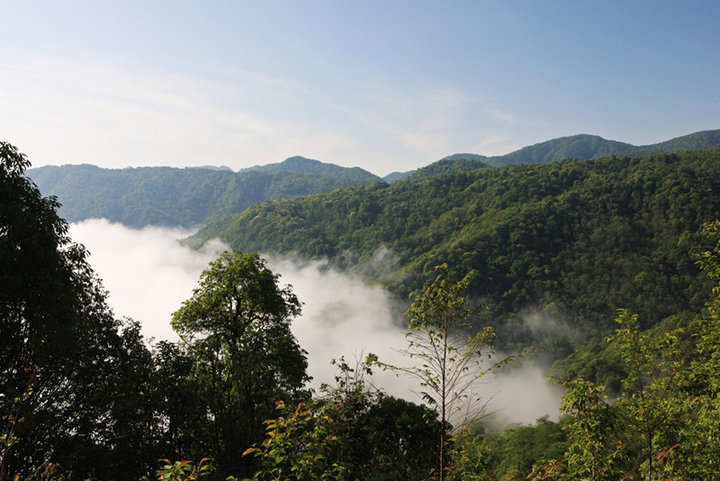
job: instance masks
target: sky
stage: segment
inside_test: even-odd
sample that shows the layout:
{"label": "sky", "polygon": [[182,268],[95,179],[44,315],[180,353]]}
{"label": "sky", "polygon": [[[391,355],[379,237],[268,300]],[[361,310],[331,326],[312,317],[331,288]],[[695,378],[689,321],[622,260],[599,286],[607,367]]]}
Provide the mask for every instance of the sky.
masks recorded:
{"label": "sky", "polygon": [[417,1],[229,1],[50,0],[21,2],[0,0],[0,140],[10,141],[28,156],[34,166],[89,163],[108,168],[148,165],[190,166],[225,165],[235,170],[300,155],[348,167],[358,166],[380,175],[417,168],[459,151],[496,156],[551,138],[588,133],[641,146],[720,126],[720,1],[692,1]]}

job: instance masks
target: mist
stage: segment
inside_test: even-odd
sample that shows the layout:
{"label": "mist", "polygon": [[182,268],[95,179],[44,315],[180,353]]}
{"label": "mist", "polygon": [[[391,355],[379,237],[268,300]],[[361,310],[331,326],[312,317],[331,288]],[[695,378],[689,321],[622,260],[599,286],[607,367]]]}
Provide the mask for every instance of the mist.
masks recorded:
{"label": "mist", "polygon": [[[360,277],[330,269],[321,261],[306,261],[292,257],[263,257],[267,259],[269,268],[280,276],[280,285],[290,284],[303,305],[301,314],[291,325],[301,347],[308,352],[309,375],[313,377],[312,385],[317,391],[322,383],[333,386],[337,370],[330,362],[343,356],[352,367],[369,353],[377,355],[383,362],[396,365],[407,365],[409,361],[397,351],[406,347],[404,311],[408,308],[380,286],[369,285]],[[209,243],[202,250],[194,251],[176,241],[192,233],[186,230],[150,227],[137,230],[103,220],[93,219],[70,225],[70,235],[74,241],[82,243],[90,252],[89,261],[109,292],[108,302],[117,317],[127,317],[140,322],[144,336],[150,340],[178,340],[170,325],[171,316],[192,293],[203,269],[227,247],[218,241]],[[545,379],[544,367],[523,359],[495,374],[483,377],[478,395],[488,402],[487,411],[495,413],[488,420],[498,426],[515,423],[528,424],[545,415],[556,420],[562,391]],[[419,403],[417,383],[413,379],[377,369],[365,381],[384,392]],[[393,257],[386,254],[389,263]]]}
{"label": "mist", "polygon": [[109,292],[108,303],[117,317],[127,317],[141,323],[144,336],[149,339],[178,341],[178,337],[170,326],[171,316],[192,293],[203,269],[227,247],[218,241],[211,242],[201,250],[194,251],[179,244],[176,240],[188,236],[193,232],[179,228],[146,227],[142,229],[131,229],[121,224],[110,222],[104,219],[92,219],[70,225],[70,235],[73,240],[84,245],[90,253],[89,262],[101,279],[104,286]]}

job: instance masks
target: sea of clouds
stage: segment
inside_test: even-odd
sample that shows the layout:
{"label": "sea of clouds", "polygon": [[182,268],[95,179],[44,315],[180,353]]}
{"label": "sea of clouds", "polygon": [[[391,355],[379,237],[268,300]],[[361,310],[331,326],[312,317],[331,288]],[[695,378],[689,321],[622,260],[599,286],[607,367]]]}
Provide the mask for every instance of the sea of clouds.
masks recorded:
{"label": "sea of clouds", "polygon": [[[309,371],[316,389],[323,383],[333,385],[337,370],[330,362],[343,356],[352,367],[368,353],[374,353],[384,362],[397,365],[408,365],[408,360],[398,352],[406,347],[403,313],[407,306],[403,305],[382,287],[365,283],[361,278],[330,269],[322,262],[310,262],[291,257],[279,258],[265,256],[272,271],[280,274],[281,285],[290,284],[303,305],[302,315],[292,323],[293,330],[302,348],[308,352]],[[151,227],[132,229],[100,219],[93,219],[70,225],[70,234],[74,241],[82,243],[90,252],[89,261],[109,292],[108,301],[116,316],[130,318],[141,323],[145,337],[151,340],[179,340],[170,326],[171,315],[191,296],[203,269],[227,247],[215,240],[196,252],[176,242],[192,233],[188,230]],[[545,367],[526,360],[515,360],[509,369],[504,368],[494,375],[485,376],[480,386],[482,399],[486,400],[494,422],[501,425],[512,423],[528,424],[545,415],[557,419],[562,389],[545,379]],[[366,380],[388,393],[418,402],[419,387],[413,379],[387,371],[375,370],[374,375]]]}

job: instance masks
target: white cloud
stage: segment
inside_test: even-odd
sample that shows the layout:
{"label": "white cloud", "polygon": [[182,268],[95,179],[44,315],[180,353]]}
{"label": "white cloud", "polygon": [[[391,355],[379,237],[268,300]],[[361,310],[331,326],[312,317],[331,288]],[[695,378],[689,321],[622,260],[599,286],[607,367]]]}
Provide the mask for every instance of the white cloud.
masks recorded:
{"label": "white cloud", "polygon": [[[292,285],[294,291],[304,304],[302,316],[293,323],[293,330],[301,346],[309,352],[309,373],[314,379],[315,386],[325,383],[332,385],[337,371],[329,362],[342,356],[352,365],[370,352],[376,354],[384,362],[396,364],[403,360],[397,351],[405,346],[402,315],[403,309],[398,307],[389,293],[379,286],[368,286],[361,279],[332,270],[326,270],[323,262],[304,262],[287,258],[271,259],[268,263],[272,270],[282,274],[281,282]],[[370,381],[387,392],[416,400],[415,396],[410,392],[414,384],[411,380],[397,377],[394,373],[377,371]]]}
{"label": "white cloud", "polygon": [[515,122],[515,117],[512,113],[504,111],[500,109],[489,109],[488,112],[491,116],[493,118],[499,121],[506,123],[511,123]]}
{"label": "white cloud", "polygon": [[93,219],[70,225],[70,237],[83,244],[90,252],[89,261],[109,292],[108,302],[117,316],[131,318],[141,323],[145,337],[178,340],[170,326],[171,314],[179,308],[182,302],[190,297],[202,271],[225,247],[218,242],[213,242],[200,251],[194,251],[179,244],[176,240],[191,234],[186,230],[149,227],[138,230],[128,228],[120,224],[115,224],[103,219]]}
{"label": "white cloud", "polygon": [[545,416],[552,420],[557,420],[559,416],[559,410],[564,389],[560,386],[549,381],[546,376],[546,366],[542,366],[523,359],[516,359],[507,367],[499,370],[497,374],[488,375],[484,380],[483,391],[485,397],[491,399],[487,410],[493,413],[488,420],[491,425],[502,427],[512,424],[532,424],[538,419]]}
{"label": "white cloud", "polygon": [[510,137],[503,135],[491,135],[481,139],[473,148],[473,151],[487,156],[504,155],[518,149],[520,147],[512,143],[512,139]]}
{"label": "white cloud", "polygon": [[[409,360],[397,352],[407,346],[403,328],[404,308],[383,287],[366,285],[360,278],[329,269],[321,262],[308,262],[287,258],[268,258],[268,266],[281,275],[280,284],[292,284],[293,290],[304,304],[302,316],[293,321],[292,329],[302,347],[308,351],[309,374],[314,377],[313,386],[318,387],[322,383],[333,384],[337,371],[329,362],[342,356],[353,366],[355,359],[372,352],[385,362],[396,365],[407,365]],[[88,220],[70,226],[72,239],[84,244],[91,253],[89,261],[110,291],[109,302],[116,315],[129,317],[141,322],[144,335],[158,339],[178,339],[169,326],[171,315],[192,293],[202,271],[225,247],[217,242],[199,253],[183,247],[175,241],[189,234],[183,230],[152,227],[136,230],[102,220]],[[540,367],[527,363],[484,378],[479,393],[483,399],[491,399],[488,409],[497,412],[493,418],[498,423],[530,423],[544,415],[557,416],[560,395],[556,387],[547,382]],[[391,372],[377,371],[368,381],[386,392],[416,402],[421,401],[416,394],[418,387],[414,380]],[[394,262],[392,254],[379,252],[375,263]]]}
{"label": "white cloud", "polygon": [[325,91],[282,78],[224,67],[205,71],[197,69],[193,75],[121,64],[109,65],[40,57],[6,58],[0,61],[0,133],[29,156],[34,165],[77,163],[90,163],[110,168],[147,165],[227,165],[234,169],[280,161],[291,155],[302,155],[350,167],[358,165],[381,175],[396,170],[411,170],[454,152],[488,153],[471,149],[478,146],[478,137],[510,136],[510,129],[523,128],[516,117],[499,108],[488,109],[482,100],[451,84],[399,92],[380,85],[356,89],[352,95],[337,98],[337,92]]}

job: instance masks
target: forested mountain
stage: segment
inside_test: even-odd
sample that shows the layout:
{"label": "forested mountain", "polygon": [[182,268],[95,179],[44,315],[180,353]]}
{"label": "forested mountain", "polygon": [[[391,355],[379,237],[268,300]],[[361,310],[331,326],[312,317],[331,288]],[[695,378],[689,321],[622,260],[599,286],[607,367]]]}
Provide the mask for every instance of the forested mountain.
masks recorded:
{"label": "forested mountain", "polygon": [[226,167],[218,168],[208,167],[179,169],[166,167],[150,167],[119,169],[104,169],[90,165],[47,166],[28,170],[27,175],[35,181],[43,194],[57,196],[62,205],[60,215],[72,222],[89,218],[102,217],[134,227],[152,225],[192,227],[242,211],[256,202],[294,197],[365,185],[382,181],[391,183],[411,177],[418,178],[453,172],[469,171],[488,166],[531,163],[546,163],[569,158],[585,160],[611,154],[628,154],[644,156],[659,152],[674,152],[693,149],[720,149],[720,130],[696,133],[658,144],[638,147],[589,135],[580,135],[555,139],[518,150],[504,156],[490,157],[474,154],[453,154],[416,171],[394,173],[382,178],[360,168],[347,168],[298,156],[288,158],[283,162],[253,167],[234,172]]}
{"label": "forested mountain", "polygon": [[401,172],[398,171],[390,173],[382,178],[386,183],[392,183],[406,178],[413,174],[416,170],[411,170],[413,171]]}
{"label": "forested mountain", "polygon": [[345,168],[299,157],[293,157],[281,163],[250,169],[235,173],[227,169],[151,167],[116,169],[104,169],[90,165],[48,166],[29,170],[27,175],[34,180],[43,194],[57,196],[63,206],[59,213],[72,222],[90,218],[104,218],[133,227],[152,225],[192,227],[211,219],[242,211],[256,202],[330,191],[339,188],[363,185],[382,180],[359,168]]}
{"label": "forested mountain", "polygon": [[546,163],[570,158],[580,160],[586,160],[611,155],[628,155],[641,157],[656,153],[674,153],[689,150],[720,150],[720,130],[712,130],[699,132],[651,145],[637,146],[625,143],[603,139],[602,137],[584,134],[559,138],[529,146],[503,156],[491,157],[485,161],[488,165],[496,166],[532,163]]}
{"label": "forested mountain", "polygon": [[454,173],[474,170],[489,166],[472,154],[455,154],[455,155],[447,157],[415,171],[407,177],[414,179],[424,178],[442,174]]}
{"label": "forested mountain", "polygon": [[[429,278],[435,265],[447,263],[463,273],[473,269],[479,273],[471,288],[491,306],[480,322],[499,326],[505,343],[529,343],[532,334],[517,315],[527,308],[549,309],[587,332],[608,330],[617,308],[628,308],[638,313],[649,326],[672,314],[701,307],[709,291],[707,282],[698,273],[692,253],[701,247],[700,225],[720,216],[720,152],[693,151],[676,154],[660,154],[645,158],[621,157],[489,168],[361,187],[295,199],[256,204],[243,213],[207,225],[191,240],[197,242],[216,237],[243,251],[296,253],[309,258],[328,258],[333,265],[349,268],[371,261],[378,249],[390,249],[398,263],[386,267],[388,274],[380,280],[399,293],[407,293]],[[559,345],[547,347],[560,356],[569,352]],[[566,342],[558,339],[547,339],[543,342]]]}
{"label": "forested mountain", "polygon": [[659,153],[664,152],[669,153],[700,149],[705,150],[720,150],[720,130],[711,130],[707,131],[703,131],[680,137],[656,144],[638,147],[631,152],[632,155],[646,155],[652,153]]}

